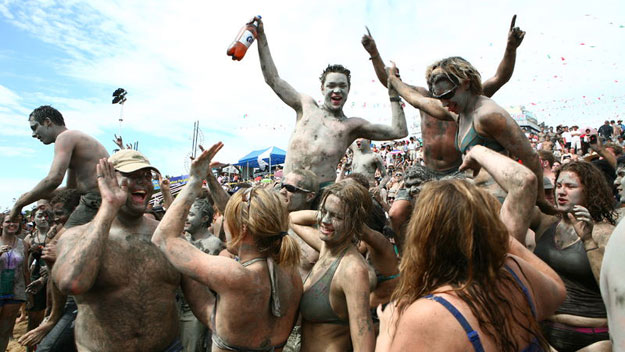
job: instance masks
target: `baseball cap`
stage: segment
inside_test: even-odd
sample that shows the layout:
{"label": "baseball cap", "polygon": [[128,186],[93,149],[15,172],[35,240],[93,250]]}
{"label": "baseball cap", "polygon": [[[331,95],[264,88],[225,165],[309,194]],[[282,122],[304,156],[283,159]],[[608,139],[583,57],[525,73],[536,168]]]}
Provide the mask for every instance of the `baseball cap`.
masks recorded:
{"label": "baseball cap", "polygon": [[135,150],[129,149],[123,149],[109,157],[109,162],[111,162],[116,170],[125,173],[131,173],[140,169],[149,168],[159,173],[158,169],[152,166],[149,161],[144,155],[139,152]]}

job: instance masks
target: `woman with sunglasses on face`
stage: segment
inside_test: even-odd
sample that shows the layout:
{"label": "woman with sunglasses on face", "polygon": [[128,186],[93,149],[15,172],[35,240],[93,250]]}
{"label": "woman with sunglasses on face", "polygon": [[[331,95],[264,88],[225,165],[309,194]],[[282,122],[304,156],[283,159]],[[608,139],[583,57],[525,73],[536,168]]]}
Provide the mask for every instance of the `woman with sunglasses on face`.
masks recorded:
{"label": "woman with sunglasses on face", "polygon": [[[173,266],[183,274],[183,292],[193,311],[199,320],[211,326],[213,343],[212,351],[281,351],[296,321],[302,290],[302,283],[297,269],[299,260],[299,249],[293,239],[285,235],[288,228],[288,213],[278,194],[273,190],[255,187],[240,190],[231,197],[225,208],[225,230],[231,237],[227,245],[238,254],[239,261],[224,257],[208,255],[196,248],[181,236],[187,214],[192,204],[200,193],[203,181],[209,172],[211,159],[224,144],[217,143],[194,160],[191,167],[189,182],[173,202],[154,233],[152,240],[166,256]],[[215,298],[211,299],[208,289]]]}
{"label": "woman with sunglasses on face", "polygon": [[371,207],[371,199],[366,188],[354,182],[342,181],[327,187],[324,191],[318,211],[306,211],[292,212],[290,216],[291,228],[310,245],[320,252],[319,259],[304,282],[304,291],[300,305],[300,310],[302,317],[302,334],[301,351],[374,351],[375,335],[369,307],[370,285],[368,264],[358,250],[355,243]]}
{"label": "woman with sunglasses on face", "polygon": [[[472,147],[476,145],[483,145],[495,151],[513,155],[520,159],[524,165],[534,172],[538,180],[542,179],[542,171],[536,151],[532,148],[528,139],[518,125],[510,116],[505,109],[489,98],[484,96],[480,73],[467,61],[460,57],[449,57],[438,61],[429,66],[426,71],[426,79],[429,89],[429,96],[424,96],[401,81],[397,74],[397,69],[394,64],[390,69],[389,82],[410,104],[441,120],[454,121],[458,124],[455,142],[455,148],[464,155]],[[538,195],[537,204],[544,210],[553,209],[544,199],[543,185],[540,181],[537,185]],[[439,100],[448,111],[441,114],[440,104],[435,103],[434,99]]]}
{"label": "woman with sunglasses on face", "polygon": [[28,249],[28,245],[24,241],[17,237],[21,229],[21,216],[15,221],[10,221],[6,212],[0,215],[0,229],[1,233],[0,240],[0,351],[5,351],[7,347],[14,324],[21,305],[26,299],[25,289],[29,281],[27,265]]}

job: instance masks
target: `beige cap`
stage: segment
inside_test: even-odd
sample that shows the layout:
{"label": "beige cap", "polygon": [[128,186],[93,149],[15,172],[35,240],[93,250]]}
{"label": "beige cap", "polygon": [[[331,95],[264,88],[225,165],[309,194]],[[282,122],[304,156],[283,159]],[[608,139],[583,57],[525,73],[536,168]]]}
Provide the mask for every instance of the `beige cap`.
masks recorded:
{"label": "beige cap", "polygon": [[129,149],[123,149],[109,157],[109,162],[111,162],[116,170],[125,173],[130,173],[141,169],[148,168],[160,173],[155,167],[151,166],[150,162],[144,155],[139,152],[135,150]]}

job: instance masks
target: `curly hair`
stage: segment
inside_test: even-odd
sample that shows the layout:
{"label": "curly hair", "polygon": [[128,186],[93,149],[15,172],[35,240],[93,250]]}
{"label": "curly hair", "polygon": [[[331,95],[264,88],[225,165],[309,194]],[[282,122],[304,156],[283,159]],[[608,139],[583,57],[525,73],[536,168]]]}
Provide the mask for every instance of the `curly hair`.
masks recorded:
{"label": "curly hair", "polygon": [[465,180],[430,181],[424,186],[416,204],[408,226],[403,255],[400,265],[401,277],[392,298],[397,301],[399,315],[403,314],[410,305],[420,298],[438,291],[440,287],[448,285],[452,287],[448,292],[453,292],[468,305],[483,331],[494,339],[499,351],[518,351],[520,346],[516,343],[514,330],[519,327],[538,340],[544,348],[547,344],[527,302],[515,302],[508,298],[521,290],[511,274],[504,268],[509,246],[509,232],[499,217],[500,203],[492,195]]}
{"label": "curly hair", "polygon": [[574,161],[562,165],[556,175],[556,181],[562,172],[567,171],[574,172],[579,178],[583,187],[584,204],[590,213],[594,221],[599,222],[606,220],[614,226],[617,216],[615,209],[615,200],[612,191],[605,178],[601,170],[591,163],[584,161]]}
{"label": "curly hair", "polygon": [[29,116],[29,119],[32,118],[36,121],[41,124],[47,117],[50,121],[56,125],[61,126],[65,126],[64,118],[60,112],[56,109],[48,105],[43,105],[33,110]]}
{"label": "curly hair", "polygon": [[351,87],[351,73],[348,69],[341,65],[336,64],[334,65],[328,65],[319,78],[323,87],[323,85],[325,81],[328,74],[333,72],[335,73],[339,73],[343,74],[347,77],[348,87]]}
{"label": "curly hair", "polygon": [[469,88],[471,92],[477,95],[481,95],[483,93],[483,89],[481,80],[481,76],[478,70],[462,57],[454,56],[456,57],[451,57],[445,58],[434,63],[427,67],[425,76],[429,86],[431,84],[432,74],[435,69],[439,68],[448,74],[452,75],[459,79],[459,81],[466,80],[470,82]]}
{"label": "curly hair", "polygon": [[77,189],[67,188],[55,194],[55,195],[50,201],[50,205],[58,204],[58,203],[62,204],[62,208],[65,212],[69,214],[74,211],[74,210],[79,204],[81,196],[80,192]]}

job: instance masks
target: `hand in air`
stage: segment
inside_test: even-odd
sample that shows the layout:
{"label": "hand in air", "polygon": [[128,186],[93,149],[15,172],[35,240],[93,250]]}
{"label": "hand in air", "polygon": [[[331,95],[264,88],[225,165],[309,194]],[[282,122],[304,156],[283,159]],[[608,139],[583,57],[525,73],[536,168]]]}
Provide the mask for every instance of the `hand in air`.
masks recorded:
{"label": "hand in air", "polygon": [[263,33],[264,31],[264,25],[262,20],[259,16],[255,16],[250,21],[249,20],[247,24],[250,24],[254,22],[255,21],[257,21],[258,27],[257,33]]}
{"label": "hand in air", "polygon": [[223,142],[218,142],[206,150],[201,146],[199,146],[202,151],[202,153],[192,162],[190,172],[190,177],[196,177],[200,179],[204,180],[210,171],[212,159],[223,146]]}
{"label": "hand in air", "polygon": [[162,190],[169,190],[170,188],[170,183],[169,179],[165,178],[164,179],[160,173],[157,173],[157,175],[159,186]]}
{"label": "hand in air", "polygon": [[370,32],[368,28],[365,26],[366,30],[367,30],[367,34],[364,34],[361,40],[361,42],[366,51],[373,57],[373,56],[378,55],[378,52],[375,41],[372,37]]}
{"label": "hand in air", "polygon": [[103,204],[107,204],[119,207],[126,203],[128,195],[127,182],[125,179],[120,186],[118,183],[115,170],[112,164],[105,158],[101,158],[96,168],[98,184]]}
{"label": "hand in air", "polygon": [[508,35],[508,45],[513,47],[516,48],[522,43],[524,36],[526,32],[521,30],[519,27],[515,27],[516,18],[515,14],[512,19]]}
{"label": "hand in air", "polygon": [[582,206],[574,205],[572,213],[567,214],[568,218],[572,223],[577,234],[582,241],[586,241],[592,238],[592,233],[594,225],[591,215],[588,210],[588,209]]}
{"label": "hand in air", "polygon": [[472,154],[477,146],[472,148],[464,155],[463,162],[459,168],[459,171],[472,170],[473,170],[473,177],[476,177],[479,173],[481,169],[481,165],[472,157]]}
{"label": "hand in air", "polygon": [[117,136],[115,133],[114,135],[115,139],[113,141],[120,149],[124,149],[124,145],[123,143],[122,136]]}

